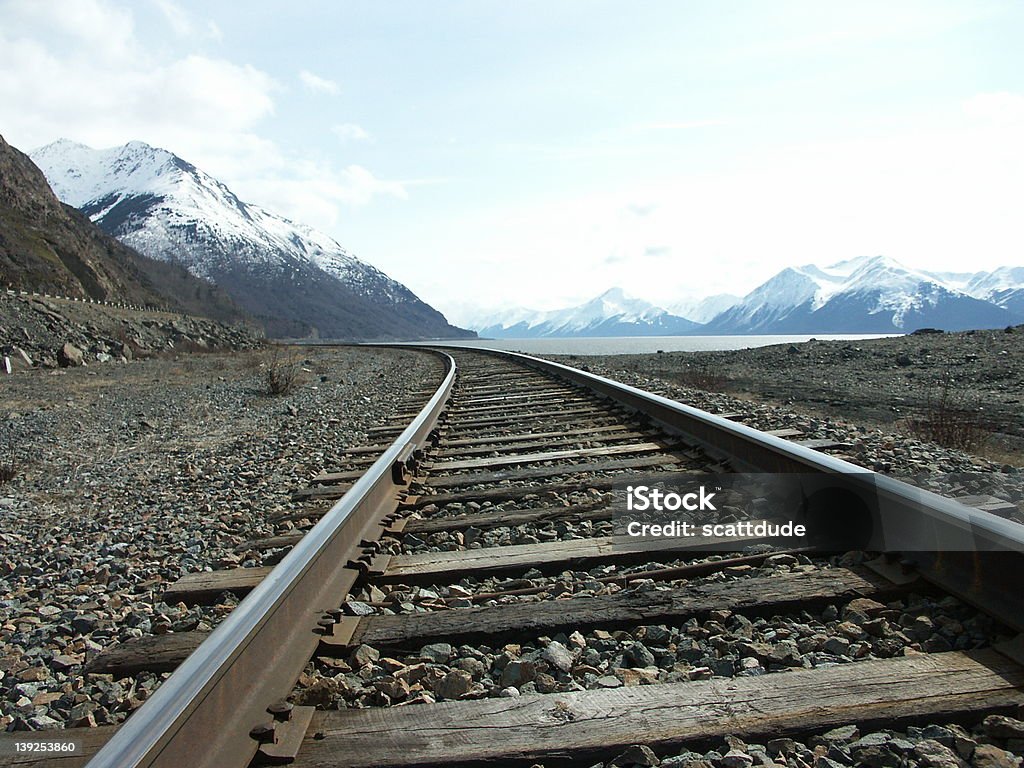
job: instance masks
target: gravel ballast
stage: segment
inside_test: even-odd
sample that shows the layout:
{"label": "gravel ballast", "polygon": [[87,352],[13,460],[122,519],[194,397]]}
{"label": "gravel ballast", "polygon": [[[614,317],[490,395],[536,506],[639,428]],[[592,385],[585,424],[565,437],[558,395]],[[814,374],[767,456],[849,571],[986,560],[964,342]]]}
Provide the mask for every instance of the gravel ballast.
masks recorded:
{"label": "gravel ballast", "polygon": [[440,381],[442,362],[427,353],[396,350],[305,348],[278,356],[278,365],[294,365],[300,379],[292,392],[274,397],[266,392],[266,366],[274,352],[203,355],[53,371],[32,370],[5,377],[0,446],[17,476],[0,487],[0,595],[0,723],[8,730],[119,723],[153,691],[161,676],[145,674],[119,681],[103,675],[82,676],[82,665],[105,647],[140,635],[211,628],[232,609],[233,599],[207,608],[165,604],[160,596],[168,585],[186,573],[214,568],[262,565],[259,551],[235,552],[239,544],[274,533],[268,518],[301,508],[290,496],[316,474],[337,464],[347,445],[379,442],[366,437],[366,430],[407,409],[408,393]]}

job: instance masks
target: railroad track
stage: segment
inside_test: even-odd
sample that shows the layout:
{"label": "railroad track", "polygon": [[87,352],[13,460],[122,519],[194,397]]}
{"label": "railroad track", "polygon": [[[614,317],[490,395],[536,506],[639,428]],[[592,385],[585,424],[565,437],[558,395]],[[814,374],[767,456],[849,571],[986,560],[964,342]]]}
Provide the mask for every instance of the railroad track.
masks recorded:
{"label": "railroad track", "polygon": [[[763,742],[783,736],[820,734],[836,727],[972,722],[1024,706],[1024,654],[1016,634],[1024,628],[1019,596],[1022,526],[860,470],[820,451],[843,451],[844,446],[748,429],[739,413],[714,416],[573,369],[521,356],[450,350],[447,378],[374,434],[296,494],[308,507],[281,520],[279,534],[245,545],[279,555],[277,566],[190,574],[169,588],[164,602],[211,603],[227,592],[246,597],[213,633],[186,632],[147,637],[112,648],[92,661],[88,671],[121,677],[147,671],[174,672],[124,725],[82,732],[83,751],[52,763],[100,766],[229,766],[289,762],[297,766],[594,765],[641,743],[664,756],[737,738]],[[635,477],[752,472],[821,474],[870,486],[892,540],[912,549],[877,558],[772,546],[755,536],[680,544],[677,539],[624,540],[615,524],[616,490]]]}

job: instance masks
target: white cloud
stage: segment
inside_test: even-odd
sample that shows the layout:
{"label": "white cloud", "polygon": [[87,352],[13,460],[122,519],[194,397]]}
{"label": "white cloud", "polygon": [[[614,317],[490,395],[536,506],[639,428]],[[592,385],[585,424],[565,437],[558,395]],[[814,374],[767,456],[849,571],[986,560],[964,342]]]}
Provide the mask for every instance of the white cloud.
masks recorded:
{"label": "white cloud", "polygon": [[0,34],[5,38],[10,35],[3,33],[26,28],[43,29],[50,35],[57,38],[62,47],[88,46],[91,55],[106,60],[119,58],[134,52],[136,48],[133,13],[129,9],[117,7],[103,0],[81,0],[77,2],[53,3],[42,3],[31,0],[7,0],[0,4],[0,16],[4,21]]}
{"label": "white cloud", "polygon": [[[747,292],[785,266],[808,263],[831,263],[854,256],[884,254],[913,267],[957,271],[1020,264],[1024,245],[1019,224],[1019,201],[1024,199],[1024,149],[1017,131],[987,120],[957,122],[951,110],[948,121],[929,132],[791,146],[753,157],[731,172],[689,174],[561,200],[544,200],[515,209],[506,208],[464,218],[458,233],[423,241],[421,256],[425,265],[444,258],[449,273],[462,275],[461,284],[475,284],[478,304],[495,308],[516,304],[548,309],[575,305],[614,285],[664,306],[687,296]],[[1017,116],[1018,96],[1011,94],[974,103],[983,116],[1004,121]],[[447,308],[445,276],[416,275],[421,292]]]}
{"label": "white cloud", "polygon": [[331,80],[319,76],[307,70],[302,70],[299,74],[299,78],[303,85],[310,91],[315,93],[338,94],[340,91],[338,84]]}
{"label": "white cloud", "polygon": [[370,134],[363,128],[357,124],[353,123],[335,124],[331,130],[337,137],[343,141],[355,141],[366,140],[370,138]]}
{"label": "white cloud", "polygon": [[172,0],[153,0],[153,3],[161,13],[175,33],[182,37],[193,33],[193,26],[186,12]]}
{"label": "white cloud", "polygon": [[197,23],[190,14],[173,0],[151,0],[152,3],[162,15],[176,35],[183,38],[206,37],[215,41],[221,41],[223,36],[219,27],[214,21],[208,20],[204,23]]}
{"label": "white cloud", "polygon": [[[11,144],[27,152],[62,136],[97,147],[109,147],[137,139],[172,151],[230,185],[241,198],[313,226],[328,228],[337,221],[341,207],[363,205],[378,197],[406,198],[407,183],[382,179],[358,164],[340,168],[281,147],[260,135],[261,127],[275,114],[275,100],[283,88],[270,74],[250,65],[199,54],[173,56],[164,49],[144,45],[137,36],[133,14],[121,6],[99,0],[58,3],[0,0],[0,103],[7,105],[0,130]],[[217,28],[191,18],[170,0],[153,0],[175,32]],[[344,129],[351,138],[364,138],[361,127],[351,124]]]}

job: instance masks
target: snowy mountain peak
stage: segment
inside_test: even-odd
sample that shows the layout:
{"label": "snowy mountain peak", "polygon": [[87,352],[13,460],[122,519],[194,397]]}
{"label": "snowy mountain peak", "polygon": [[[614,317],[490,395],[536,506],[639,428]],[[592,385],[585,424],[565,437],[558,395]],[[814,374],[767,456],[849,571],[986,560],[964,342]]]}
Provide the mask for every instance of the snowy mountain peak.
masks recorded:
{"label": "snowy mountain peak", "polygon": [[[866,256],[841,261],[822,268],[812,264],[784,269],[748,294],[744,299],[709,322],[709,330],[739,333],[748,332],[892,332],[927,326],[946,328],[996,327],[1014,322],[1013,310],[1016,302],[1024,300],[1024,292],[1000,294],[1000,301],[992,301],[976,275],[977,291],[965,290],[963,275],[944,276],[907,267],[887,256]],[[999,271],[1014,283],[1013,270]]]}
{"label": "snowy mountain peak", "polygon": [[626,301],[626,295],[622,288],[617,287],[613,287],[608,289],[597,298],[611,302],[621,302]]}
{"label": "snowy mountain peak", "polygon": [[520,309],[513,309],[479,317],[470,325],[483,336],[513,338],[593,336],[617,336],[670,335],[687,332],[697,327],[697,323],[675,315],[646,301],[628,296],[621,288],[615,287],[578,306],[543,312]]}
{"label": "snowy mountain peak", "polygon": [[[149,257],[181,262],[191,273],[220,284],[255,315],[288,317],[288,334],[297,328],[365,338],[388,335],[386,329],[401,327],[403,337],[460,335],[443,318],[402,285],[354,257],[330,236],[242,201],[224,184],[172,152],[136,140],[119,147],[99,150],[63,139],[34,151],[31,157],[46,175],[58,197],[81,210],[106,231]],[[400,323],[386,318],[389,309],[413,316]],[[359,313],[354,308],[360,301],[367,304]]]}

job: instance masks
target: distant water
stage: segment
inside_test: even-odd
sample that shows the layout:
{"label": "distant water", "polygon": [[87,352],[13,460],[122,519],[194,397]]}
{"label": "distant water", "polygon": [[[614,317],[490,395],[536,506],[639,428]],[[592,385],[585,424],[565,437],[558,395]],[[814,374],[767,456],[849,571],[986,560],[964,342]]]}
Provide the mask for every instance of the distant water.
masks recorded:
{"label": "distant water", "polygon": [[809,334],[803,335],[688,336],[652,337],[617,337],[455,340],[441,342],[447,345],[474,348],[496,349],[543,355],[604,355],[657,353],[655,352],[737,350],[781,344],[805,342],[812,338],[820,340],[860,340],[891,337],[899,334]]}

